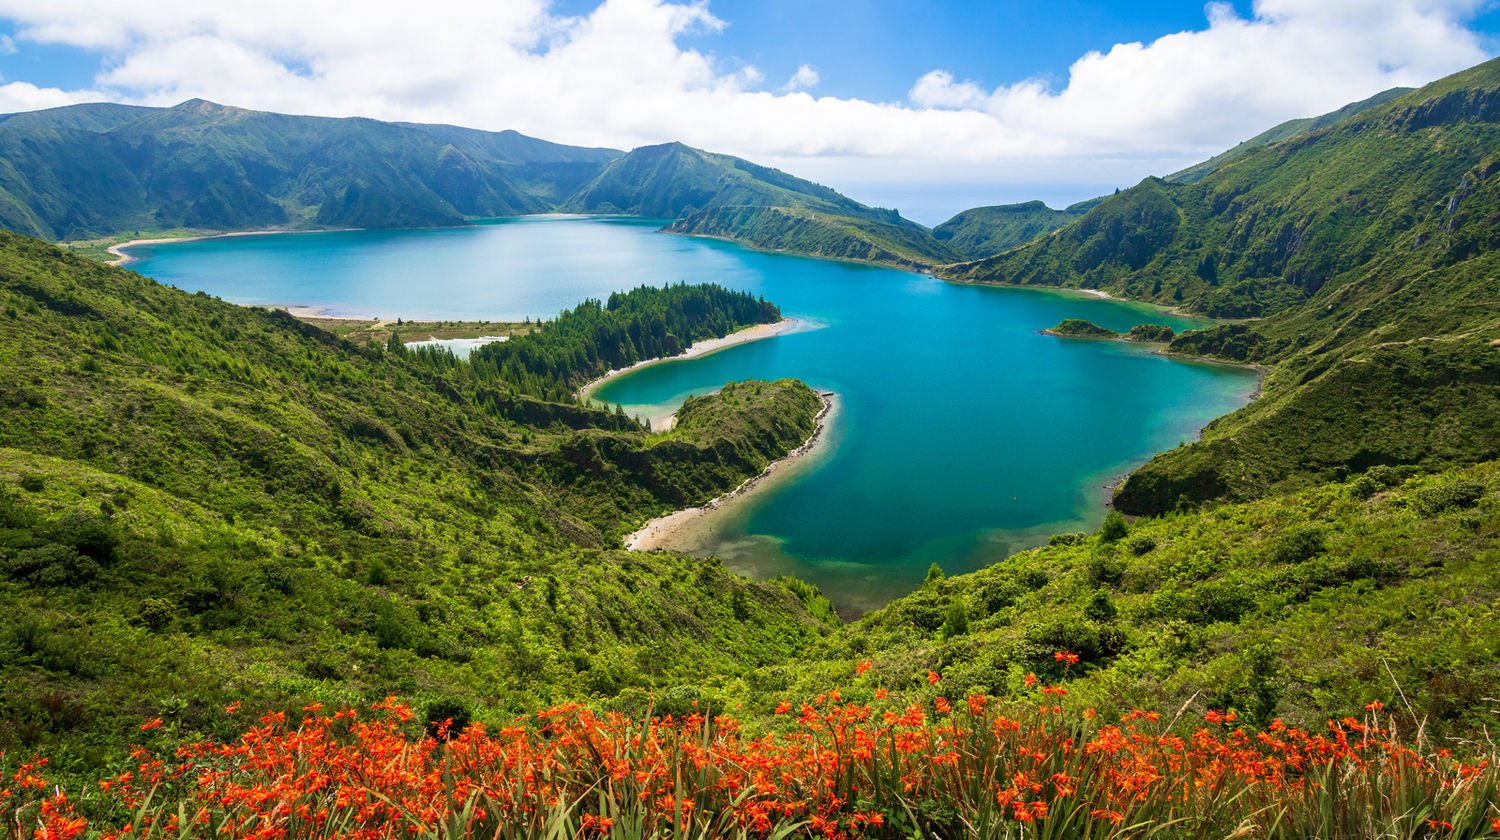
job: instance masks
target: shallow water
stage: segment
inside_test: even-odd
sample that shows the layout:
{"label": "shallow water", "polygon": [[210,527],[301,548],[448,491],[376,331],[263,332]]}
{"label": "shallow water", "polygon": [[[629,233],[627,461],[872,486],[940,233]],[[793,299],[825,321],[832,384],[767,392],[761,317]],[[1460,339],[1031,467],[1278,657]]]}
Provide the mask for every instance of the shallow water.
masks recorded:
{"label": "shallow water", "polygon": [[1202,322],[1161,314],[1147,306],[1051,292],[956,285],[909,273],[753,250],[722,242],[656,234],[654,223],[613,219],[522,219],[451,230],[358,232],[240,237],[135,249],[144,259],[129,267],[173,285],[242,303],[314,305],[338,314],[424,319],[509,320],[549,316],[582,300],[644,283],[712,282],[762,295],[818,328],[740,345],[704,357],[649,366],[607,383],[594,394],[633,413],[657,413],[735,379],[795,377],[839,395],[840,409],[819,451],[685,536],[695,551],[718,554],[732,568],[763,578],[783,571],[813,581],[849,612],[873,607],[912,589],[935,561],[950,575],[976,569],[1060,531],[1093,529],[1104,517],[1105,484],[1158,451],[1192,439],[1205,423],[1244,404],[1256,388],[1256,375],[1242,368],[1170,360],[1128,343],[1059,339],[1036,332],[1072,316],[1121,331],[1145,321],[1187,328]]}

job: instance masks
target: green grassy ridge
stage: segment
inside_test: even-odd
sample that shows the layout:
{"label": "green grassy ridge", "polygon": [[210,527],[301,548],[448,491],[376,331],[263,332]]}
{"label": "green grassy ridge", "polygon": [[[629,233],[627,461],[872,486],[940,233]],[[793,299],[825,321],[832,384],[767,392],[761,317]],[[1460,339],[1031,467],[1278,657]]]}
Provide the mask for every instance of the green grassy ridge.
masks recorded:
{"label": "green grassy ridge", "polygon": [[1127,513],[1156,514],[1211,499],[1243,500],[1299,488],[1383,465],[1414,465],[1428,469],[1500,458],[1500,347],[1485,339],[1467,338],[1408,342],[1386,345],[1341,361],[1303,384],[1269,393],[1250,409],[1212,423],[1205,429],[1201,442],[1160,453],[1133,474],[1115,491],[1114,505]]}
{"label": "green grassy ridge", "polygon": [[[1188,715],[1232,707],[1252,726],[1277,718],[1316,730],[1330,717],[1360,716],[1367,701],[1382,700],[1408,737],[1424,724],[1428,738],[1480,738],[1495,721],[1490,699],[1500,690],[1500,576],[1500,462],[1449,472],[1414,476],[1414,469],[1381,469],[1352,480],[1252,502],[1109,525],[1096,535],[1066,534],[972,574],[945,578],[939,572],[917,591],[867,615],[804,656],[803,664],[764,667],[746,677],[732,698],[764,712],[777,696],[802,697],[840,686],[844,697],[863,702],[879,684],[914,702],[940,695],[957,704],[971,690],[1021,695],[1027,672],[1055,682],[1065,673],[1054,652],[1077,652],[1084,660],[1068,674],[1070,708],[1094,707],[1106,722],[1135,707]],[[870,658],[874,668],[856,680],[854,664]],[[921,678],[931,668],[943,676],[935,687]],[[1420,718],[1406,714],[1402,694]]]}
{"label": "green grassy ridge", "polygon": [[669,554],[633,555],[611,546],[647,517],[724,493],[806,439],[820,405],[800,382],[745,383],[700,400],[673,435],[652,437],[626,418],[584,406],[544,402],[469,376],[463,366],[439,370],[376,346],[356,346],[279,312],[243,308],[167,288],[127,271],[100,266],[37,241],[3,233],[0,243],[0,586],[7,624],[0,632],[0,748],[48,746],[81,760],[126,737],[141,715],[168,713],[187,727],[208,726],[216,705],[242,695],[262,703],[364,699],[392,692],[424,698],[452,697],[495,714],[556,699],[652,692],[783,659],[825,629],[785,587],[750,584],[713,564]]}
{"label": "green grassy ridge", "polygon": [[990,257],[1027,243],[1042,235],[1058,229],[1081,217],[1086,210],[1086,205],[1074,205],[1062,210],[1053,210],[1040,200],[1016,204],[980,207],[963,211],[933,229],[933,237],[970,259]]}
{"label": "green grassy ridge", "polygon": [[638,148],[609,164],[593,181],[563,203],[562,209],[573,212],[635,215],[650,218],[675,219],[718,207],[755,206],[795,207],[833,214],[921,227],[902,219],[893,211],[867,207],[824,186],[732,156],[708,152],[676,142]]}
{"label": "green grassy ridge", "polygon": [[952,261],[962,255],[937,240],[924,230],[908,223],[901,224],[786,206],[727,206],[714,208],[683,217],[666,227],[668,232],[733,239],[762,248],[788,251],[816,257],[862,261],[915,270],[928,270],[932,265]]}
{"label": "green grassy ridge", "polygon": [[[1364,112],[1338,125],[1247,153],[1196,184],[1170,184],[1155,177],[1102,202],[1077,222],[1016,251],[946,270],[954,279],[1097,288],[1128,297],[1171,304],[1218,317],[1266,316],[1293,310],[1330,297],[1343,287],[1368,282],[1373,268],[1385,275],[1398,266],[1409,272],[1452,266],[1488,248],[1483,220],[1493,212],[1490,185],[1497,128],[1483,102],[1500,84],[1492,62]],[[1451,218],[1467,206],[1468,218]]]}
{"label": "green grassy ridge", "polygon": [[81,105],[13,115],[0,121],[0,225],[22,233],[57,240],[85,239],[137,230],[189,228],[223,231],[279,227],[417,227],[467,224],[467,218],[549,211],[621,152],[562,146],[512,133],[473,132],[458,128],[273,114],[191,100],[170,108],[129,108],[108,104]]}
{"label": "green grassy ridge", "polygon": [[1415,89],[1405,87],[1394,87],[1320,116],[1288,120],[1240,143],[1234,147],[1199,163],[1165,176],[1164,180],[1175,183],[1194,183],[1249,151],[1304,135],[1336,124],[1356,115],[1410,93]]}

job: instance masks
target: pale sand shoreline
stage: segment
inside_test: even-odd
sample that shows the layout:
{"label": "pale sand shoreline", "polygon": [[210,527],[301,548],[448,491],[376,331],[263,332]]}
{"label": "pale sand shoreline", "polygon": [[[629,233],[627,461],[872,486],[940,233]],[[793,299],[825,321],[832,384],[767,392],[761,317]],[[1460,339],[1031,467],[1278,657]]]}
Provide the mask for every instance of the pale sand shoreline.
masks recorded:
{"label": "pale sand shoreline", "polygon": [[624,538],[624,548],[634,551],[647,551],[665,547],[674,537],[694,523],[725,505],[752,492],[768,477],[791,462],[815,451],[824,440],[829,419],[836,406],[836,394],[820,390],[818,394],[822,407],[816,417],[815,429],[805,442],[782,458],[771,462],[761,473],[746,480],[735,489],[700,506],[680,510],[651,520],[642,527]]}
{"label": "pale sand shoreline", "polygon": [[806,327],[805,321],[793,318],[784,318],[776,323],[752,325],[720,338],[697,341],[681,354],[675,356],[654,358],[640,361],[625,368],[613,370],[581,387],[575,394],[582,399],[587,399],[592,392],[613,378],[645,366],[667,361],[684,360],[699,357],[740,344],[800,331]]}

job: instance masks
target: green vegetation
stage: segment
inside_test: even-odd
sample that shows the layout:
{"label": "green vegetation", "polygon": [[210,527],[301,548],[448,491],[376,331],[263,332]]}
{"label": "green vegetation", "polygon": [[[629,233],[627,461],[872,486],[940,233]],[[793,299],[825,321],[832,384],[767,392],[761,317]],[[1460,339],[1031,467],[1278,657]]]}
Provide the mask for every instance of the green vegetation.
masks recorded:
{"label": "green vegetation", "polygon": [[103,104],[78,105],[0,118],[0,227],[55,240],[87,239],[135,231],[183,228],[206,232],[263,228],[436,226],[466,224],[466,218],[550,211],[621,152],[563,146],[508,132],[480,132],[452,127],[280,115],[192,100],[170,108],[157,109]]}
{"label": "green vegetation", "polygon": [[1116,494],[1115,505],[1130,513],[1159,513],[1208,499],[1249,499],[1309,486],[1382,465],[1415,465],[1427,470],[1500,458],[1500,349],[1487,341],[1457,338],[1386,345],[1341,361],[1298,387],[1279,389],[1242,412],[1210,424],[1199,443],[1162,453],[1129,477]]}
{"label": "green vegetation", "polygon": [[1117,338],[1121,335],[1114,331],[1099,326],[1087,320],[1069,318],[1062,321],[1057,325],[1044,331],[1046,334],[1065,337],[1096,338]]}
{"label": "green vegetation", "polygon": [[778,585],[749,583],[712,562],[618,550],[620,534],[666,510],[703,502],[740,484],[810,436],[820,401],[800,382],[743,383],[691,402],[672,434],[654,437],[616,413],[529,398],[504,382],[480,380],[462,365],[436,366],[416,354],[352,344],[280,312],[237,307],[78,258],[37,241],[0,233],[0,614],[0,750],[46,751],[58,765],[87,764],[129,736],[143,717],[163,717],[184,730],[216,731],[229,701],[265,707],[401,695],[423,702],[455,701],[493,723],[547,700],[589,696],[630,709],[649,692],[711,690],[729,675],[783,660],[829,629],[804,606],[820,599]]}
{"label": "green vegetation", "polygon": [[1371,700],[1399,706],[1404,733],[1425,724],[1428,739],[1469,736],[1494,723],[1488,699],[1500,691],[1500,577],[1500,462],[1451,472],[1421,476],[1413,469],[1379,468],[1345,482],[1249,503],[1126,523],[1115,514],[1095,537],[1058,540],[963,577],[930,577],[926,585],[826,639],[792,680],[792,693],[815,694],[848,678],[853,660],[872,659],[870,675],[893,690],[930,697],[921,673],[941,671],[940,694],[956,705],[972,690],[1007,695],[1023,693],[1026,673],[1057,681],[1065,671],[1055,651],[1077,652],[1083,661],[1070,669],[1068,702],[1097,709],[1101,720],[1113,721],[1133,708],[1196,712],[1231,709],[1254,726],[1276,719],[1320,730],[1328,717],[1360,716]]}
{"label": "green vegetation", "polygon": [[1153,324],[1138,324],[1130,329],[1124,336],[1127,340],[1134,341],[1158,343],[1166,343],[1172,341],[1176,334],[1170,326]]}
{"label": "green vegetation", "polygon": [[1073,205],[1063,210],[1053,210],[1041,201],[1032,201],[1018,204],[981,207],[965,210],[932,230],[933,237],[971,259],[989,257],[1025,244],[1040,236],[1061,228],[1082,216],[1094,202],[1086,202]]}
{"label": "green vegetation", "polygon": [[633,215],[676,220],[665,228],[669,232],[734,239],[759,247],[841,259],[851,259],[917,268],[961,260],[962,255],[933,238],[929,229],[903,218],[895,211],[865,206],[820,185],[731,156],[704,152],[676,142],[636,149],[608,166],[594,181],[562,205],[565,211]]}
{"label": "green vegetation", "polygon": [[1165,180],[1175,183],[1194,183],[1249,151],[1305,135],[1336,124],[1365,111],[1412,92],[1413,88],[1395,87],[1363,100],[1349,104],[1335,111],[1316,117],[1291,119],[1242,142],[1236,146],[1207,160],[1166,176]]}
{"label": "green vegetation", "polygon": [[729,206],[705,210],[678,220],[666,228],[668,232],[735,239],[764,248],[789,251],[818,257],[863,261],[924,271],[934,264],[955,261],[962,255],[935,240],[924,228],[892,214],[888,220],[830,214],[802,208]]}
{"label": "green vegetation", "polygon": [[626,293],[612,293],[606,305],[592,299],[527,333],[474,350],[469,367],[476,380],[512,382],[521,392],[556,400],[566,400],[581,384],[644,360],[680,355],[699,339],[723,337],[743,327],[780,321],[780,310],[768,301],[710,284],[691,286],[680,284],[659,289],[643,286]]}

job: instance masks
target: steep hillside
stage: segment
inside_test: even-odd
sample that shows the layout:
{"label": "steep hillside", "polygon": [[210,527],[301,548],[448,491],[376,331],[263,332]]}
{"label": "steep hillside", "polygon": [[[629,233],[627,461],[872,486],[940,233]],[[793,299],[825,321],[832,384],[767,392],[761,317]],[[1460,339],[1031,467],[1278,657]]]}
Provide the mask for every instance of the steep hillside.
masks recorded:
{"label": "steep hillside", "polygon": [[168,716],[185,728],[215,726],[223,704],[242,698],[263,706],[400,694],[490,708],[496,716],[542,699],[656,691],[784,658],[824,630],[791,591],[739,579],[713,564],[668,554],[632,555],[616,548],[620,534],[664,510],[700,502],[736,486],[809,436],[820,401],[800,382],[745,383],[703,400],[704,421],[653,437],[617,413],[537,400],[436,357],[348,344],[279,312],[240,308],[76,258],[35,240],[0,233],[0,614],[0,750],[59,746],[61,760],[127,737],[142,716]]}
{"label": "steep hillside", "polygon": [[960,260],[962,255],[933,238],[929,229],[901,217],[896,211],[864,206],[826,187],[734,157],[701,151],[678,143],[639,148],[616,161],[563,206],[573,212],[616,213],[676,220],[666,228],[669,232],[729,238],[760,247],[833,258],[853,259],[919,268]]}
{"label": "steep hillside", "polygon": [[1061,228],[1083,215],[1089,203],[1075,204],[1063,210],[1053,210],[1040,200],[1018,204],[980,207],[964,211],[933,229],[933,236],[969,259],[989,257],[1025,244],[1039,236]]}
{"label": "steep hillside", "polygon": [[713,208],[692,214],[667,226],[669,232],[734,239],[760,247],[827,258],[857,260],[925,271],[937,264],[949,263],[960,257],[959,253],[933,238],[925,229],[898,217],[893,221],[883,221],[785,206],[758,207],[729,206]]}
{"label": "steep hillside", "polygon": [[1246,152],[1313,132],[1334,125],[1362,112],[1412,92],[1413,88],[1395,87],[1320,116],[1289,120],[1242,142],[1234,147],[1207,160],[1166,176],[1165,180],[1175,183],[1194,183]]}
{"label": "steep hillside", "polygon": [[548,211],[617,155],[613,150],[566,147],[511,133],[494,134],[453,128],[272,114],[193,100],[167,109],[90,104],[10,116],[0,124],[0,225],[48,239],[77,239],[135,230],[178,228],[229,230],[262,227],[405,227],[463,224],[468,217]]}

